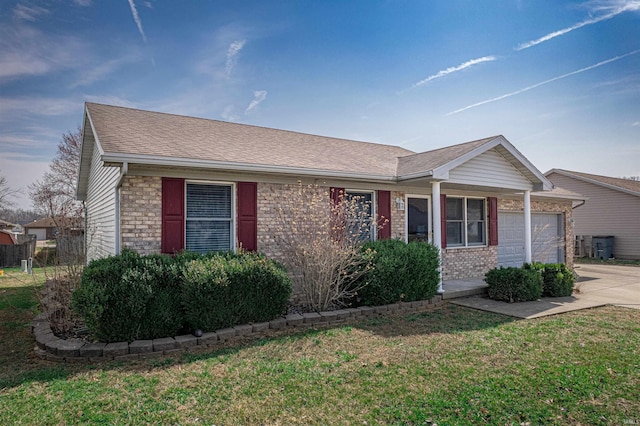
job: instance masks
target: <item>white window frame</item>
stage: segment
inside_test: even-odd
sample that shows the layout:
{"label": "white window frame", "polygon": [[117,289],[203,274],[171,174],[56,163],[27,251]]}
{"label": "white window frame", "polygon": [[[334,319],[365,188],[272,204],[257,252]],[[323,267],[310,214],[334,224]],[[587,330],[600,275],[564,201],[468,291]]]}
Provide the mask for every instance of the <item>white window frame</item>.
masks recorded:
{"label": "white window frame", "polygon": [[405,227],[404,231],[405,237],[405,242],[408,243],[409,222],[409,204],[408,202],[409,198],[425,199],[427,200],[428,218],[428,243],[432,243],[433,239],[433,228],[432,209],[431,196],[423,194],[405,194],[404,204],[405,206]]}
{"label": "white window frame", "polygon": [[202,185],[231,186],[231,210],[230,233],[230,246],[227,250],[231,250],[235,253],[237,249],[237,212],[237,191],[236,182],[200,180],[185,180],[184,195],[184,246],[187,250],[187,221],[189,220],[187,214],[187,184]]}
{"label": "white window frame", "polygon": [[345,195],[352,193],[371,194],[371,216],[370,233],[371,237],[370,241],[376,241],[377,239],[377,191],[373,190],[366,190],[350,188],[345,188]]}
{"label": "white window frame", "polygon": [[[458,248],[467,248],[488,247],[488,236],[487,197],[452,196],[447,196],[445,199],[445,204],[448,199],[463,199],[463,218],[462,222],[463,244],[452,245],[447,236],[447,248],[457,249]],[[484,241],[481,243],[475,243],[469,244],[468,239],[467,227],[469,222],[467,213],[468,209],[468,205],[467,201],[470,199],[475,200],[483,200],[483,233]],[[448,224],[449,221],[445,216],[445,220]],[[446,226],[445,231],[446,233]]]}

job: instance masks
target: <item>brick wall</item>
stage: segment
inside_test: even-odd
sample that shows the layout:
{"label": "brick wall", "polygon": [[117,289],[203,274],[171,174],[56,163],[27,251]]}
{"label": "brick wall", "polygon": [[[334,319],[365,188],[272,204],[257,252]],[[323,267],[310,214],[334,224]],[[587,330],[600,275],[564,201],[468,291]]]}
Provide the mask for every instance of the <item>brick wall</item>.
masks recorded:
{"label": "brick wall", "polygon": [[486,272],[496,267],[497,263],[497,246],[488,246],[486,247],[468,248],[446,249],[442,250],[442,268],[443,280],[453,280],[477,277],[483,277]]}
{"label": "brick wall", "polygon": [[160,177],[152,177],[132,176],[126,175],[123,181],[120,193],[121,229],[122,247],[132,249],[141,254],[159,253],[161,249],[161,230],[162,224],[161,220],[162,206],[162,182]]}
{"label": "brick wall", "polygon": [[395,200],[399,198],[405,201],[405,193],[398,191],[391,191],[391,239],[399,239],[405,242],[405,224],[406,210],[407,206],[405,204],[405,210],[398,210],[396,204]]}

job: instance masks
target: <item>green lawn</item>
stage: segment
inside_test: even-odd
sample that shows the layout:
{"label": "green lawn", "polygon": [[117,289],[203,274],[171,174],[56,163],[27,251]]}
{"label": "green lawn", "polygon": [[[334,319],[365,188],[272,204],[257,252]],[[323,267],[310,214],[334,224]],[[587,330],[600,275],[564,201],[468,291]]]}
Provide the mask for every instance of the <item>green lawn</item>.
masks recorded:
{"label": "green lawn", "polygon": [[393,424],[397,425],[452,424],[542,425],[551,424],[640,424],[640,311],[608,307],[525,321],[448,305],[431,312],[374,318],[334,329],[275,334],[267,339],[242,341],[217,351],[143,360],[133,363],[107,363],[88,365],[62,365],[34,359],[28,325],[36,306],[33,286],[8,286],[0,276],[1,305],[0,352],[0,424],[285,424]]}

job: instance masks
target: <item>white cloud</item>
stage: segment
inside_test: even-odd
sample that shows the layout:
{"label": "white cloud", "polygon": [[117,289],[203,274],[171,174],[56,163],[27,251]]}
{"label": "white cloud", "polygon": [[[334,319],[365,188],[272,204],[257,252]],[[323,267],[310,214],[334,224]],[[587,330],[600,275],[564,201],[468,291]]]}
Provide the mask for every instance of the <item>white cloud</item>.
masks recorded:
{"label": "white cloud", "polygon": [[142,37],[143,41],[146,43],[147,39],[143,29],[142,22],[138,14],[138,12],[134,2],[134,0],[128,0],[131,10],[133,18],[137,26],[139,32]]}
{"label": "white cloud", "polygon": [[553,78],[544,81],[524,88],[516,91],[512,92],[490,99],[466,106],[457,110],[447,113],[446,116],[452,115],[486,104],[501,100],[529,91],[552,82],[572,76],[619,60],[635,54],[640,53],[640,49],[608,59],[587,67]]}
{"label": "white cloud", "polygon": [[234,122],[238,120],[239,118],[234,113],[234,107],[230,105],[229,105],[227,106],[226,106],[221,114],[221,116],[224,120]]}
{"label": "white cloud", "polygon": [[87,51],[86,44],[78,38],[67,36],[60,36],[43,33],[39,30],[25,25],[12,25],[0,28],[0,79],[9,79],[27,76],[40,75],[55,71],[76,67],[80,58],[84,58]]}
{"label": "white cloud", "polygon": [[637,121],[633,123],[632,124],[631,126],[633,127],[637,127],[640,126],[640,121]]}
{"label": "white cloud", "polygon": [[19,20],[24,20],[34,22],[42,15],[50,13],[48,9],[38,6],[28,5],[24,3],[18,3],[13,10],[13,17]]}
{"label": "white cloud", "polygon": [[86,93],[83,97],[85,101],[89,102],[100,103],[109,105],[125,107],[132,108],[140,108],[137,103],[121,97],[109,95],[86,95]]}
{"label": "white cloud", "polygon": [[237,62],[237,56],[244,46],[247,40],[238,40],[231,43],[228,48],[226,56],[226,63],[225,70],[227,78],[229,78],[233,69]]}
{"label": "white cloud", "polygon": [[580,28],[607,20],[625,12],[634,11],[640,11],[640,1],[626,1],[622,1],[606,2],[594,7],[594,11],[602,11],[607,12],[602,15],[584,20],[569,27],[549,33],[537,39],[521,43],[514,49],[519,51],[523,50],[542,43]]}
{"label": "white cloud", "polygon": [[140,59],[134,53],[126,56],[119,58],[106,61],[102,61],[95,67],[91,69],[81,71],[81,77],[70,85],[70,88],[73,88],[90,85],[95,82],[102,80],[114,72],[123,65],[135,62]]}
{"label": "white cloud", "polygon": [[67,99],[53,98],[32,98],[26,97],[16,98],[0,97],[0,121],[13,121],[16,115],[20,116],[24,113],[29,115],[44,116],[60,116],[73,113],[78,113],[81,109],[81,103]]}
{"label": "white cloud", "polygon": [[441,78],[449,74],[456,72],[461,71],[472,66],[485,62],[493,61],[497,59],[495,56],[486,56],[480,58],[469,60],[457,66],[447,68],[420,81],[414,84],[411,88],[416,88],[436,79]]}
{"label": "white cloud", "polygon": [[267,95],[267,91],[265,90],[254,91],[254,98],[248,106],[245,111],[245,114],[249,113],[249,112],[255,108],[266,99]]}
{"label": "white cloud", "polygon": [[74,3],[79,6],[83,7],[87,7],[92,5],[92,0],[74,0]]}

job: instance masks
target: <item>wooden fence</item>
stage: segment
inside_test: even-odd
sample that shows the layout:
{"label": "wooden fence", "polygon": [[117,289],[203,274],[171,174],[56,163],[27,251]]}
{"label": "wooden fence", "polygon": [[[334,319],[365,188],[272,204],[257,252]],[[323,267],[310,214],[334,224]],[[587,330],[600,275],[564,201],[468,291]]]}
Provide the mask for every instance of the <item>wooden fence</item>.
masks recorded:
{"label": "wooden fence", "polygon": [[35,256],[36,243],[36,239],[31,236],[17,236],[20,237],[28,237],[26,238],[19,238],[19,244],[11,245],[0,245],[0,267],[17,267],[21,266],[21,261],[26,260]]}

